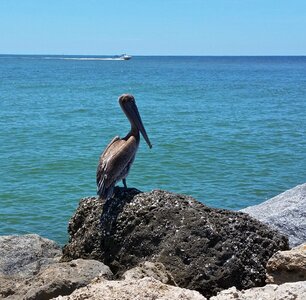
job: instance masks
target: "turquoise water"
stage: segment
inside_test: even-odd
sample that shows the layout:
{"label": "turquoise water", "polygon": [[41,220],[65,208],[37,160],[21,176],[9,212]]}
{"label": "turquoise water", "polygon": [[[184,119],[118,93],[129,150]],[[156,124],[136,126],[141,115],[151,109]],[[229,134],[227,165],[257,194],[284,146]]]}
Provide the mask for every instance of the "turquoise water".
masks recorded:
{"label": "turquoise water", "polygon": [[153,145],[151,151],[142,139],[137,156],[127,181],[128,186],[142,190],[163,189],[191,195],[206,204],[217,207],[237,209],[256,204],[298,184],[306,182],[306,57],[134,57],[129,61],[66,60],[56,56],[0,56],[0,227],[0,234],[20,234],[34,232],[63,244],[67,238],[67,224],[81,197],[96,195],[95,175],[98,158],[104,148],[115,135],[124,136],[129,129],[129,125],[116,100],[121,93],[133,93],[147,131]]}

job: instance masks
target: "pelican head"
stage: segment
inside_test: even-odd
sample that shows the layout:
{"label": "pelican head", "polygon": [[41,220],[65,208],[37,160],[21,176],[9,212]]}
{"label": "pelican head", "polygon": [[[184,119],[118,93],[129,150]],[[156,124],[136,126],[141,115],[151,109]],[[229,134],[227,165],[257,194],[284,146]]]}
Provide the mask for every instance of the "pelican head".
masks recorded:
{"label": "pelican head", "polygon": [[141,119],[135,100],[133,96],[129,94],[124,94],[119,97],[119,103],[124,113],[125,113],[131,124],[131,131],[135,130],[140,131],[142,135],[149,147],[150,148],[152,148],[152,145],[149,139]]}

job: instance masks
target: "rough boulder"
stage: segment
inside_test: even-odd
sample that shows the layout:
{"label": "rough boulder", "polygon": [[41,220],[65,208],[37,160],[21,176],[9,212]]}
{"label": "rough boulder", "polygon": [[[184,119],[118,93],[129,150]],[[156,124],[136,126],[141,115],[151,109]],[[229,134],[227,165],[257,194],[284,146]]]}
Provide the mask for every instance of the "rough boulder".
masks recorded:
{"label": "rough boulder", "polygon": [[108,265],[118,278],[127,270],[144,261],[161,262],[173,276],[175,282],[180,287],[196,290],[208,297],[214,295],[220,290],[235,286],[239,289],[243,289],[265,285],[265,267],[268,260],[276,251],[288,249],[288,240],[276,231],[243,213],[213,208],[208,207],[188,196],[157,190],[147,193],[142,193],[137,190],[116,188],[114,198],[105,203],[100,199],[94,197],[82,199],[75,214],[70,220],[68,229],[70,237],[69,243],[63,249],[63,262],[78,258],[97,259]]}
{"label": "rough boulder", "polygon": [[289,237],[290,246],[294,247],[306,242],[306,182],[282,193],[258,205],[248,207],[240,211],[247,213],[253,217],[279,231],[283,234]]}

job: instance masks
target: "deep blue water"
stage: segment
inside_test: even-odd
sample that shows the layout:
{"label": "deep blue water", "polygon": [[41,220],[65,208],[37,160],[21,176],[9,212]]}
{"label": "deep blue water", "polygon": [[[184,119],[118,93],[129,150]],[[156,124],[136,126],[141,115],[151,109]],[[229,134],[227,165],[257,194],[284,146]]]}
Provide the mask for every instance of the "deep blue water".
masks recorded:
{"label": "deep blue water", "polygon": [[127,180],[128,186],[142,190],[163,189],[190,195],[211,206],[232,209],[237,209],[256,204],[306,181],[306,57],[134,57],[129,61],[64,60],[59,56],[7,56],[0,56],[0,234],[20,234],[34,232],[63,244],[67,238],[67,223],[82,197],[95,195],[95,175],[98,158],[104,148],[115,135],[124,136],[129,129],[129,123],[119,107],[117,99],[123,93],[131,93],[135,96],[140,113],[153,146],[151,151],[142,139],[136,159]]}

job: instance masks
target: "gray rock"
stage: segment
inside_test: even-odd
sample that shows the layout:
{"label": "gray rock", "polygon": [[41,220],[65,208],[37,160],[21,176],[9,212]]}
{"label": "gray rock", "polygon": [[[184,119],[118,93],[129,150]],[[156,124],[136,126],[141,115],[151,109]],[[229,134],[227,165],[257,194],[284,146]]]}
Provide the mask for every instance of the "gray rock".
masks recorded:
{"label": "gray rock", "polygon": [[99,261],[78,259],[65,263],[55,263],[44,267],[38,274],[23,280],[20,280],[20,278],[8,277],[0,279],[1,286],[0,287],[0,296],[7,300],[16,300],[20,299],[27,300],[44,300],[51,299],[60,295],[70,295],[74,290],[87,285],[97,276],[102,276],[109,279],[112,278],[112,273],[109,268]]}
{"label": "gray rock", "polygon": [[62,254],[61,247],[53,241],[41,237],[35,234],[26,234],[28,235],[16,236],[0,236],[0,276],[12,276],[27,277],[38,273],[42,266],[50,264],[58,261]]}
{"label": "gray rock", "polygon": [[241,211],[246,213],[278,230],[289,237],[289,241],[291,248],[306,242],[306,183],[295,187],[260,204],[246,208]]}
{"label": "gray rock", "polygon": [[267,283],[272,283],[279,284],[287,282],[306,281],[306,243],[287,251],[279,251],[274,254],[269,260],[267,264]]}
{"label": "gray rock", "polygon": [[199,291],[206,297],[216,294],[220,290],[228,288],[234,285],[241,289],[264,285],[266,277],[265,268],[267,261],[276,251],[289,249],[287,239],[267,226],[243,213],[211,208],[206,206],[190,197],[162,191],[153,191],[149,193],[141,193],[135,189],[124,190],[116,187],[114,198],[104,204],[102,200],[94,197],[82,199],[76,212],[70,221],[68,230],[70,237],[69,243],[63,249],[63,261],[78,258],[88,258],[97,259],[110,266],[111,270],[120,277],[125,271],[144,261],[161,262],[172,275],[178,286]]}
{"label": "gray rock", "polygon": [[221,291],[217,296],[209,298],[212,300],[252,300],[256,299],[265,300],[305,300],[306,290],[306,281],[302,281],[304,282],[287,283],[280,285],[273,284],[269,284],[263,287],[258,287],[240,291],[233,287],[227,290]]}

